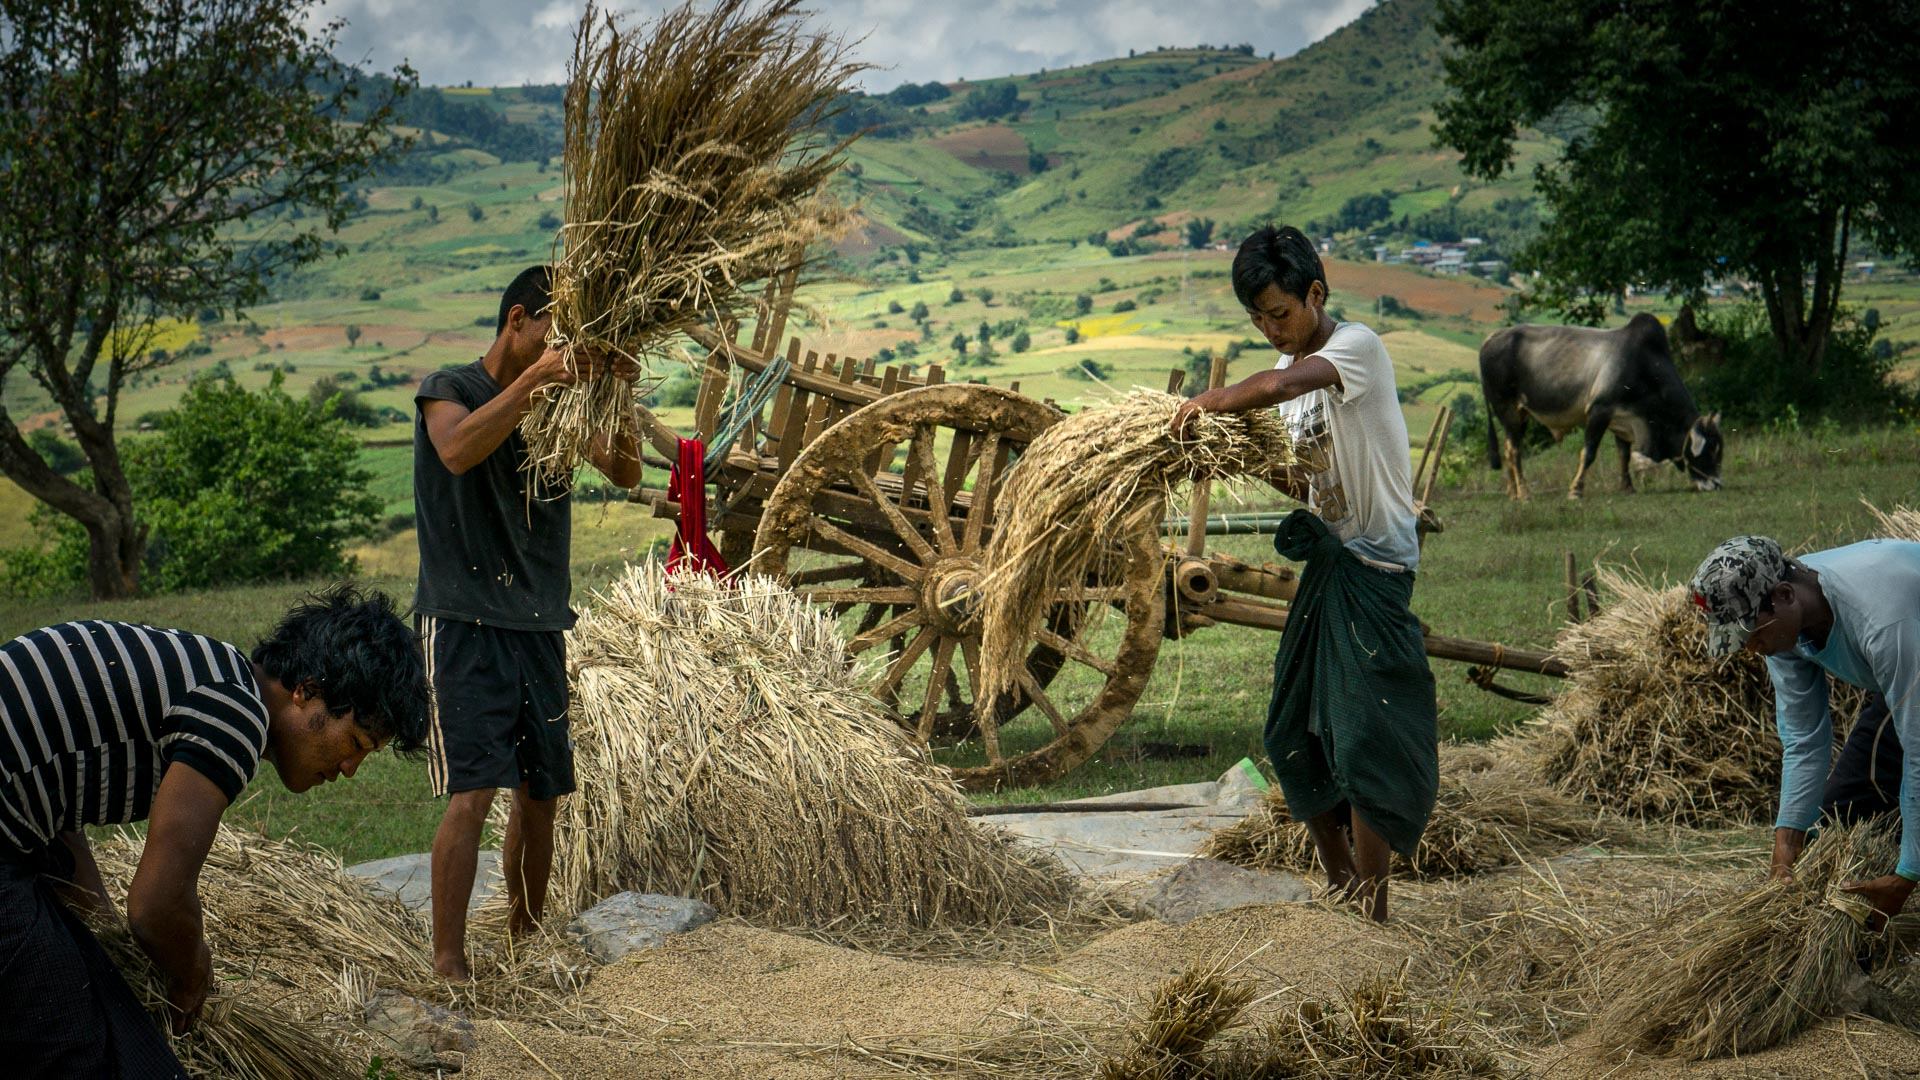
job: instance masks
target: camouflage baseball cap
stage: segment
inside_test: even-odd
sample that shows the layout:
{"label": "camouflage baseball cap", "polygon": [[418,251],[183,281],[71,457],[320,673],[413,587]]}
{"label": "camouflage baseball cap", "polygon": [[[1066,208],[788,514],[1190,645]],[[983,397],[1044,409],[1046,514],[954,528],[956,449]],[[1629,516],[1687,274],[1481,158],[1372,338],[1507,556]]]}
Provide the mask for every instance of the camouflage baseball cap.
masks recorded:
{"label": "camouflage baseball cap", "polygon": [[1788,573],[1788,561],[1777,541],[1761,536],[1737,536],[1722,543],[1701,563],[1690,584],[1692,602],[1702,611],[1708,626],[1708,654],[1718,657],[1726,656],[1740,649],[1754,629],[1764,600]]}

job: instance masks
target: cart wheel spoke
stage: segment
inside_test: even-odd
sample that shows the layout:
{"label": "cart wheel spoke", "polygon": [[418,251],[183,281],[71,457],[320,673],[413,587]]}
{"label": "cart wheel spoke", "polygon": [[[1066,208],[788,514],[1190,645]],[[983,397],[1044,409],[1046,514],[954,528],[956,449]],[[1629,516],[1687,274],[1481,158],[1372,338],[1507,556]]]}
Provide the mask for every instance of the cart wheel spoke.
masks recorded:
{"label": "cart wheel spoke", "polygon": [[919,581],[922,575],[920,568],[866,540],[849,533],[821,515],[814,514],[808,523],[808,528],[817,536],[837,544],[890,571],[909,581]]}
{"label": "cart wheel spoke", "polygon": [[[1006,761],[1000,742],[998,713],[999,700],[981,700],[976,691],[974,706],[974,720],[981,733],[984,748],[991,766],[997,769],[1005,769]],[[963,653],[970,678],[974,680],[977,688],[979,673],[981,669],[978,640],[969,638],[963,644]]]}
{"label": "cart wheel spoke", "polygon": [[847,580],[860,577],[866,572],[866,564],[862,561],[856,561],[812,568],[788,575],[788,583],[792,586]]}
{"label": "cart wheel spoke", "polygon": [[936,467],[934,452],[934,432],[931,426],[922,425],[916,428],[911,443],[911,449],[921,480],[924,484],[935,538],[941,552],[951,554],[958,550],[949,515],[950,502]]}
{"label": "cart wheel spoke", "polygon": [[917,609],[911,609],[866,632],[858,635],[849,641],[846,651],[851,655],[857,655],[921,622]]}
{"label": "cart wheel spoke", "polygon": [[926,650],[938,632],[931,627],[922,627],[918,634],[893,659],[874,689],[876,697],[891,701],[896,697],[899,686],[906,673]]}
{"label": "cart wheel spoke", "polygon": [[939,558],[934,549],[899,508],[881,492],[873,476],[862,469],[856,469],[853,474],[855,486],[879,508],[895,532],[924,564],[930,564]]}
{"label": "cart wheel spoke", "polygon": [[922,709],[917,717],[916,736],[920,743],[925,744],[931,740],[933,725],[938,713],[940,697],[950,673],[956,639],[943,635],[935,649],[933,661],[928,674]]}
{"label": "cart wheel spoke", "polygon": [[1113,664],[1095,654],[1079,643],[1042,626],[1036,636],[1037,642],[1047,646],[1067,657],[1109,676],[1113,675],[1117,670]]}
{"label": "cart wheel spoke", "polygon": [[1128,598],[1128,588],[1123,585],[1100,585],[1096,586],[1070,585],[1059,588],[1055,594],[1055,602],[1065,604],[1076,604],[1090,602],[1100,602],[1123,601]]}
{"label": "cart wheel spoke", "polygon": [[886,586],[836,587],[803,586],[793,590],[796,595],[811,602],[850,606],[857,604],[893,605],[910,604],[916,602],[918,595],[916,590],[905,586]]}
{"label": "cart wheel spoke", "polygon": [[1028,670],[1023,664],[1018,673],[1018,681],[1032,704],[1040,709],[1046,716],[1056,735],[1061,737],[1067,736],[1069,729],[1069,723]]}
{"label": "cart wheel spoke", "polygon": [[979,467],[965,524],[962,551],[969,554],[981,549],[985,525],[991,515],[992,495],[1001,436],[999,432],[991,432],[980,442]]}

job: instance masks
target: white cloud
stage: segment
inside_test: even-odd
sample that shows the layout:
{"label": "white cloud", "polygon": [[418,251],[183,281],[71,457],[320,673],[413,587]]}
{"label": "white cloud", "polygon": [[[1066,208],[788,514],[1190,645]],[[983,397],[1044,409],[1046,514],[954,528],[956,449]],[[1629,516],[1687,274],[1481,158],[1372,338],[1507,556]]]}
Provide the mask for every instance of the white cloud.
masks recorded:
{"label": "white cloud", "polygon": [[[1261,54],[1289,55],[1356,18],[1373,0],[1002,0],[960,0],[942,5],[919,0],[814,0],[815,25],[856,42],[853,57],[876,67],[863,80],[869,89],[884,90],[905,81],[978,79],[1064,67],[1169,45],[1250,43]],[[340,39],[342,57],[387,71],[405,59],[429,85],[551,83],[563,80],[582,3],[577,0],[410,0],[328,0],[311,17],[315,25],[336,17],[348,20]],[[642,18],[656,15],[668,5],[658,0],[613,5]]]}

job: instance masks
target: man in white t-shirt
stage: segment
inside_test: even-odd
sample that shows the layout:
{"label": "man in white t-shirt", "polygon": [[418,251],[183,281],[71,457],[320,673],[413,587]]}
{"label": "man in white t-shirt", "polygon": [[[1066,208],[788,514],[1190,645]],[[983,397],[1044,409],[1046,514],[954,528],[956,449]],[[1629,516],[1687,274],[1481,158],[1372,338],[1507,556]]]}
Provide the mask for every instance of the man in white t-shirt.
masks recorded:
{"label": "man in white t-shirt", "polygon": [[1407,606],[1419,557],[1408,438],[1389,357],[1378,335],[1362,324],[1336,322],[1326,311],[1328,284],[1314,245],[1298,229],[1264,227],[1244,241],[1232,266],[1235,294],[1280,358],[1276,366],[1233,385],[1207,390],[1180,406],[1172,422],[1177,437],[1196,411],[1236,412],[1276,406],[1289,425],[1299,463],[1281,485],[1307,505],[1276,536],[1276,549],[1307,564],[1280,645],[1266,735],[1267,749],[1293,816],[1306,822],[1331,885],[1358,899],[1374,918],[1385,921],[1389,851],[1411,855],[1427,822],[1437,785],[1436,707],[1419,624]]}

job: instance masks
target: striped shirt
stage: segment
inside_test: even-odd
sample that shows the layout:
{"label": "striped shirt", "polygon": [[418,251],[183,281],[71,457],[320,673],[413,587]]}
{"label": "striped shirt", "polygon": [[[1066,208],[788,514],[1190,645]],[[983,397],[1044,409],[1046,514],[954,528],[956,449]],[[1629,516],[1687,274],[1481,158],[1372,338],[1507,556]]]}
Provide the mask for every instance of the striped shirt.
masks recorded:
{"label": "striped shirt", "polygon": [[58,832],[146,819],[166,766],[183,761],[212,781],[232,800],[251,781],[267,744],[268,717],[250,660],[236,647],[204,636],[119,622],[82,621],[34,630],[0,647],[0,848],[30,855],[53,845]]}

